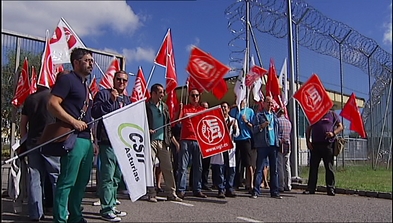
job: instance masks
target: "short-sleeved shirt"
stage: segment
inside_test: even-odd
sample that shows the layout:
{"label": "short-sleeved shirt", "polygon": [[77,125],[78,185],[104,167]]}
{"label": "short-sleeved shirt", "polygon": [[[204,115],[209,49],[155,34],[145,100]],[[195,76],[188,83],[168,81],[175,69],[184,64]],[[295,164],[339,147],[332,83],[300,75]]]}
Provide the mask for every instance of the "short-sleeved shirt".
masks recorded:
{"label": "short-sleeved shirt", "polygon": [[44,89],[36,92],[28,97],[25,102],[22,111],[22,115],[28,116],[28,137],[26,142],[27,148],[31,148],[35,146],[45,127],[45,125],[55,122],[55,118],[48,112],[47,108],[47,104],[49,100],[50,94],[50,89]]}
{"label": "short-sleeved shirt", "polygon": [[[63,101],[61,105],[66,112],[76,119],[80,117],[82,109],[87,98],[89,105],[85,115],[81,120],[87,123],[92,121],[91,115],[91,111],[92,101],[88,99],[88,94],[89,94],[86,82],[87,81],[83,82],[81,77],[77,75],[73,70],[69,74],[63,75],[56,81],[56,83],[51,92],[53,96],[54,95],[63,99]],[[90,132],[90,126],[82,132],[78,132],[78,137],[82,138],[91,139]]]}
{"label": "short-sleeved shirt", "polygon": [[335,112],[331,111],[328,112],[328,113],[323,116],[320,120],[313,125],[312,126],[311,138],[313,143],[329,142],[332,140],[326,138],[326,132],[333,132],[334,130],[334,126],[338,124],[339,123],[341,123],[338,116]]}
{"label": "short-sleeved shirt", "polygon": [[[182,125],[181,131],[181,135],[180,139],[183,140],[196,140],[196,137],[191,121],[192,120],[187,118],[181,121]],[[191,115],[202,111],[207,109],[201,106],[185,105],[183,108],[183,117]]]}
{"label": "short-sleeved shirt", "polygon": [[255,111],[250,108],[246,107],[242,109],[240,109],[240,112],[239,112],[237,107],[235,107],[231,109],[229,115],[232,117],[237,119],[238,121],[240,132],[239,136],[234,139],[235,141],[240,140],[244,140],[251,139],[252,135],[252,131],[250,127],[244,122],[242,117],[244,114],[249,122],[254,119]]}

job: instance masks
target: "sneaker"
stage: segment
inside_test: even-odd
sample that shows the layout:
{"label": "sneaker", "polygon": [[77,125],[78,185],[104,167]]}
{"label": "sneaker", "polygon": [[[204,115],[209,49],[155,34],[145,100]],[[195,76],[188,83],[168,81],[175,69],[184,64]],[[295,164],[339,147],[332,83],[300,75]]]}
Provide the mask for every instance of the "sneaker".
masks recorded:
{"label": "sneaker", "polygon": [[252,193],[250,197],[251,198],[255,199],[259,197],[258,196],[256,193]]}
{"label": "sneaker", "polygon": [[121,203],[117,198],[116,201],[116,205],[120,205]]}
{"label": "sneaker", "polygon": [[102,214],[101,219],[111,222],[120,222],[121,220],[121,218],[116,216],[114,213],[109,213],[104,215],[103,216]]}
{"label": "sneaker", "polygon": [[271,197],[271,198],[280,199],[282,199],[282,196],[278,195],[274,195],[272,196]]}
{"label": "sneaker", "polygon": [[168,196],[167,199],[169,201],[174,201],[181,202],[184,201],[180,198],[176,196]]}
{"label": "sneaker", "polygon": [[221,198],[224,199],[225,197],[224,193],[221,191],[220,191],[217,196],[217,198]]}
{"label": "sneaker", "polygon": [[113,212],[117,217],[124,217],[128,214],[126,212],[117,210],[118,209],[114,209]]}
{"label": "sneaker", "polygon": [[96,201],[91,204],[94,206],[100,206],[101,204],[100,200]]}
{"label": "sneaker", "polygon": [[157,203],[159,201],[155,198],[157,197],[149,196],[148,199],[148,201],[153,203]]}

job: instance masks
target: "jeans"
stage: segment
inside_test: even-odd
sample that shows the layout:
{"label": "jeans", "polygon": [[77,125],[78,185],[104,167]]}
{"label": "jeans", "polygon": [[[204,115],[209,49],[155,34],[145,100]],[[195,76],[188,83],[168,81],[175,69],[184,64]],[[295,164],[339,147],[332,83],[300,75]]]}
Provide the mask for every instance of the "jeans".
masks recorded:
{"label": "jeans", "polygon": [[[43,208],[43,188],[48,174],[49,176],[50,183],[52,187],[52,193],[54,193],[58,176],[60,172],[60,157],[55,157],[42,155],[38,150],[30,152],[27,156],[28,156],[29,188],[28,187],[29,193],[28,206],[30,219],[40,219],[40,217],[44,215]],[[54,198],[53,194],[51,195],[45,195],[49,198]]]}
{"label": "jeans", "polygon": [[224,192],[224,191],[228,192],[232,192],[235,190],[234,189],[235,167],[227,167],[226,165],[212,164],[212,172],[214,177],[214,181],[217,185],[219,192]]}
{"label": "jeans", "polygon": [[257,195],[261,195],[260,186],[262,181],[263,173],[263,160],[267,157],[269,158],[269,162],[270,168],[269,166],[270,174],[270,195],[273,196],[279,196],[278,180],[277,163],[277,159],[278,147],[272,146],[268,146],[270,147],[262,147],[264,148],[258,147],[257,150],[257,161],[255,177],[254,184],[254,189],[253,193]]}
{"label": "jeans", "polygon": [[193,170],[193,178],[188,180],[193,180],[193,193],[197,193],[201,191],[202,159],[202,157],[198,143],[194,140],[181,140],[180,143],[181,148],[179,152],[179,156],[178,179],[178,185],[177,189],[179,192],[183,192],[186,190],[187,182],[187,169],[190,162],[192,162]]}
{"label": "jeans", "polygon": [[278,163],[277,161],[279,180],[279,189],[282,190],[291,190],[291,176],[290,157],[290,152],[285,154],[284,154],[280,152],[278,154]]}

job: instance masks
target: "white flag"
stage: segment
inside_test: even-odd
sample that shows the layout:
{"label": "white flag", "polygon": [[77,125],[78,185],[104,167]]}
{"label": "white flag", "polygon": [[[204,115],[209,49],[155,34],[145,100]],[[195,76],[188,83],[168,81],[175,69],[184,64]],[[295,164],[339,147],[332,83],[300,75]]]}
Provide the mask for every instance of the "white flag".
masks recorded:
{"label": "white flag", "polygon": [[[254,83],[252,87],[252,89],[253,97],[254,101],[258,102],[262,99],[260,95],[262,84],[262,79],[260,76]],[[252,55],[251,60],[251,65],[254,66],[255,64],[254,58]],[[252,72],[251,70],[250,72]]]}
{"label": "white flag", "polygon": [[50,40],[50,44],[53,63],[56,64],[70,63],[70,54],[73,48],[86,48],[83,43],[72,29],[67,23],[64,18],[61,18],[57,26],[51,39]]}
{"label": "white flag", "polygon": [[245,80],[245,76],[247,72],[246,69],[246,60],[248,59],[247,57],[247,53],[245,53],[244,64],[242,72],[240,72],[239,77],[238,75],[236,83],[234,87],[234,92],[236,96],[236,104],[240,111],[240,105],[242,100],[246,98],[247,91],[246,89]]}
{"label": "white flag", "polygon": [[282,91],[281,98],[284,106],[286,106],[288,102],[288,87],[287,74],[288,76],[287,67],[287,59],[285,58],[283,65],[280,72],[279,79],[279,83],[282,87]]}
{"label": "white flag", "polygon": [[[133,203],[146,193],[146,186],[154,186],[153,181],[153,166],[151,156],[151,151],[149,130],[146,113],[145,100],[141,100],[131,104],[103,116],[103,122],[107,133],[121,170],[122,171],[124,180],[130,197]],[[129,115],[131,114],[139,114],[137,115]]]}

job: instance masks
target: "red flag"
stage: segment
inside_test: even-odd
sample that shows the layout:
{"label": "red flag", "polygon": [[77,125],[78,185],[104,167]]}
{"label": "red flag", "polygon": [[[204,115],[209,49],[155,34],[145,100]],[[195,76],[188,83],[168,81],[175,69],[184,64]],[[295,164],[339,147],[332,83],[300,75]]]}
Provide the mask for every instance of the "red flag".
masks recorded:
{"label": "red flag", "polygon": [[228,129],[222,111],[221,106],[217,106],[207,110],[190,118],[202,154],[202,157],[205,158],[228,150],[233,148],[233,144],[230,137]]}
{"label": "red flag", "polygon": [[254,65],[250,70],[250,71],[246,76],[246,81],[245,79],[246,86],[250,88],[256,81],[268,72],[267,70],[261,67]]}
{"label": "red flag", "polygon": [[175,65],[175,61],[174,54],[172,38],[170,29],[169,28],[164,38],[164,40],[158,52],[154,62],[159,65],[166,67],[166,72],[165,76],[166,80],[166,92],[170,92],[176,88],[178,84],[177,81],[177,77]]}
{"label": "red flag", "polygon": [[192,90],[199,90],[197,91],[201,93],[204,92],[204,89],[199,83],[198,84],[192,76],[189,76],[187,79],[186,84],[188,88],[188,92],[190,92]]}
{"label": "red flag", "polygon": [[311,125],[312,125],[321,119],[332,107],[333,103],[317,75],[313,74],[307,82],[299,88],[299,90],[292,96],[297,100],[301,106],[303,110]]}
{"label": "red flag", "polygon": [[118,60],[114,57],[103,78],[101,78],[101,80],[99,84],[102,87],[106,89],[111,89],[113,88],[113,84],[114,74],[118,71],[120,71],[120,65]]}
{"label": "red flag", "polygon": [[54,68],[52,61],[50,45],[48,39],[46,37],[45,48],[42,59],[41,66],[38,79],[38,83],[36,84],[44,86],[48,88],[52,88],[52,87],[55,83],[56,77],[55,77],[53,68]]}
{"label": "red flag", "polygon": [[150,98],[150,94],[148,90],[147,91],[147,86],[145,78],[141,67],[139,67],[136,79],[135,80],[135,85],[134,85],[131,97],[131,101],[134,102],[138,101],[146,97],[146,100]]}
{"label": "red flag", "polygon": [[225,96],[228,91],[228,89],[226,81],[223,79],[221,79],[218,84],[217,84],[215,88],[213,88],[212,92],[215,97],[220,100]]}
{"label": "red flag", "polygon": [[29,95],[30,91],[29,81],[28,66],[28,61],[26,57],[23,64],[22,70],[19,76],[18,82],[14,97],[11,103],[17,108],[21,106]]}
{"label": "red flag", "polygon": [[281,107],[283,107],[283,104],[281,98],[281,92],[279,82],[277,76],[273,58],[270,61],[270,65],[268,73],[268,79],[266,85],[266,96],[271,96],[274,101],[274,110],[276,111]]}
{"label": "red flag", "polygon": [[211,91],[228,72],[229,72],[230,68],[220,62],[205,52],[194,46],[191,52],[191,54],[187,68],[188,73],[207,91]]}
{"label": "red flag", "polygon": [[30,94],[32,94],[36,92],[37,90],[37,77],[36,70],[34,66],[32,66],[31,69],[32,71],[30,72],[32,72],[30,84]]}
{"label": "red flag", "polygon": [[95,75],[91,82],[89,86],[89,88],[93,98],[94,98],[94,97],[99,90],[99,87],[96,80],[96,79]]}
{"label": "red flag", "polygon": [[350,130],[352,130],[358,133],[363,138],[367,138],[362,118],[358,109],[356,101],[356,97],[354,93],[352,93],[350,97],[347,101],[340,113],[340,115],[351,122],[350,126]]}
{"label": "red flag", "polygon": [[178,111],[179,107],[179,104],[176,92],[174,89],[173,91],[169,92],[167,92],[167,96],[166,103],[168,107],[170,116],[170,120],[173,121],[175,120],[175,115]]}

